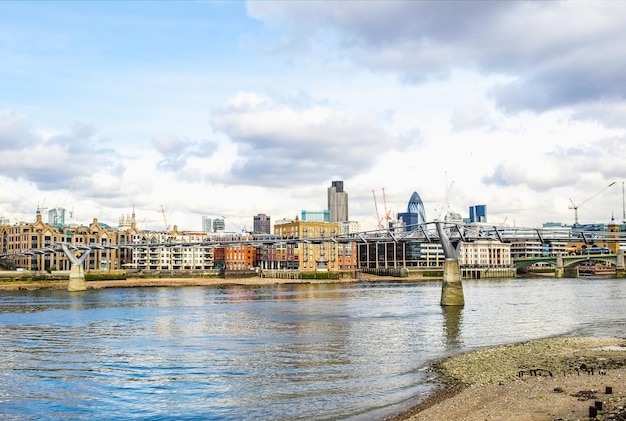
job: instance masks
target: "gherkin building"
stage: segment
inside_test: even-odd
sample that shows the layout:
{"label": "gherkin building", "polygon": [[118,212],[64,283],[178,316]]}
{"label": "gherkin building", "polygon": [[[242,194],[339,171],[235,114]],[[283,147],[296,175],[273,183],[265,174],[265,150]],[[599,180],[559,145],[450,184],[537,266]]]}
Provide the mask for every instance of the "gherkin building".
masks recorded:
{"label": "gherkin building", "polygon": [[407,212],[398,214],[398,218],[404,222],[407,231],[412,231],[418,228],[418,225],[426,222],[426,218],[425,209],[421,198],[417,192],[413,192],[408,203]]}

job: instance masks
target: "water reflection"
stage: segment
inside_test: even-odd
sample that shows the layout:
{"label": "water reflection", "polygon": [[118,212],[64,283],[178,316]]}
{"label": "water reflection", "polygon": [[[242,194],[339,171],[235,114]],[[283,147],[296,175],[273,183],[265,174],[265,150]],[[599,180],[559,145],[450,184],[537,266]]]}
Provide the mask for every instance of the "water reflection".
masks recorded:
{"label": "water reflection", "polygon": [[460,337],[460,332],[462,320],[463,306],[442,306],[444,317],[444,334],[446,338],[446,349],[458,349],[463,347],[463,343]]}

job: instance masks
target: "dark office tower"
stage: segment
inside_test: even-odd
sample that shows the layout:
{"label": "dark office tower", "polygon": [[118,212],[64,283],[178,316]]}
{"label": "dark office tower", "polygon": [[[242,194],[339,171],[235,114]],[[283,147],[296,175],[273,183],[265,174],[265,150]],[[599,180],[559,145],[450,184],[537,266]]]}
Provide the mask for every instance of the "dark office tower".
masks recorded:
{"label": "dark office tower", "polygon": [[263,214],[259,214],[254,216],[253,223],[253,233],[266,234],[270,234],[271,227],[270,216]]}
{"label": "dark office tower", "polygon": [[331,187],[328,188],[328,209],[330,213],[330,222],[339,222],[348,221],[348,194],[343,189],[343,181],[332,181]]}
{"label": "dark office tower", "polygon": [[407,231],[413,231],[418,228],[418,224],[425,223],[426,221],[425,209],[421,198],[417,192],[413,192],[412,196],[411,196],[407,206],[407,212],[398,214],[398,218],[404,222]]}
{"label": "dark office tower", "polygon": [[486,205],[476,205],[474,206],[470,206],[469,210],[470,216],[470,222],[487,222],[487,214]]}
{"label": "dark office tower", "polygon": [[225,220],[221,218],[215,218],[213,221],[213,232],[224,232],[225,230]]}

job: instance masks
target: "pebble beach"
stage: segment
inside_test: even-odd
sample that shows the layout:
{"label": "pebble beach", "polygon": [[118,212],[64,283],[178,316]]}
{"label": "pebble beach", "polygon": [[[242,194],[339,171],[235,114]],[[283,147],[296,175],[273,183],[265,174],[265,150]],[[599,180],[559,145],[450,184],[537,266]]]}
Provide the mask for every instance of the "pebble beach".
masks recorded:
{"label": "pebble beach", "polygon": [[556,337],[474,351],[436,362],[431,367],[434,377],[443,384],[429,397],[412,408],[390,419],[394,421],[441,421],[454,420],[477,421],[493,420],[522,421],[626,420],[626,338]]}

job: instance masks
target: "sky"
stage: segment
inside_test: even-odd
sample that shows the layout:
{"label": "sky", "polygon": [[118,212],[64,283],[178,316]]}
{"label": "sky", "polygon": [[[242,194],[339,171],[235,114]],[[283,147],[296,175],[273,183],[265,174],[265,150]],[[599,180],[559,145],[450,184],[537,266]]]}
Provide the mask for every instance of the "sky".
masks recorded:
{"label": "sky", "polygon": [[360,221],[362,230],[375,230],[386,215],[405,211],[413,191],[420,193],[428,220],[442,219],[449,210],[468,217],[470,205],[486,205],[488,223],[521,227],[539,227],[546,222],[575,223],[576,206],[580,224],[623,220],[626,159],[626,2],[612,1],[261,1],[1,1],[0,11],[0,215],[13,222],[33,222],[38,209],[66,208],[66,223],[89,224],[95,219],[115,227],[121,216],[135,212],[139,229],[201,230],[202,216],[225,219],[227,231],[251,230],[254,214],[268,214],[273,221],[327,208],[327,190],[333,180],[342,180],[349,197],[349,220]]}

